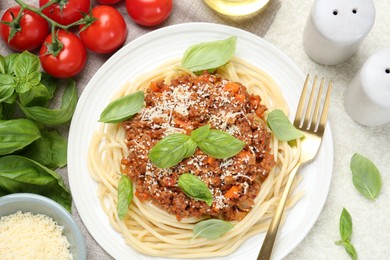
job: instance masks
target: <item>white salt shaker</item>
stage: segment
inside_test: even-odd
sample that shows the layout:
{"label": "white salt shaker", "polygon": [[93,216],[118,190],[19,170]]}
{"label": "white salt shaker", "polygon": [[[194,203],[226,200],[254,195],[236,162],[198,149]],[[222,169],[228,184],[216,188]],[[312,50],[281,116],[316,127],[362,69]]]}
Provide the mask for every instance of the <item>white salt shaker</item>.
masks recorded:
{"label": "white salt shaker", "polygon": [[321,64],[328,65],[336,65],[350,58],[358,49],[364,39],[370,31],[375,21],[375,7],[372,0],[315,0],[306,24],[303,35],[303,45],[306,52],[313,60]]}
{"label": "white salt shaker", "polygon": [[358,72],[352,79],[344,93],[344,103],[346,110],[353,120],[361,124],[369,126],[378,126],[390,123],[390,47],[376,52],[367,59]]}

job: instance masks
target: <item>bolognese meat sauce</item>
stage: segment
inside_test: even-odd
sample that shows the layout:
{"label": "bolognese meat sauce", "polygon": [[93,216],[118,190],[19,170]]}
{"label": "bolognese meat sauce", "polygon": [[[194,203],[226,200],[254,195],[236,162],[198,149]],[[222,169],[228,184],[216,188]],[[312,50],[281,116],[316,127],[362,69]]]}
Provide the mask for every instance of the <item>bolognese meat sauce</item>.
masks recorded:
{"label": "bolognese meat sauce", "polygon": [[[270,151],[269,143],[271,137],[262,120],[266,107],[261,104],[261,98],[257,95],[247,93],[246,87],[239,83],[227,80],[218,75],[204,73],[199,76],[183,76],[173,80],[168,84],[162,81],[158,82],[152,82],[146,92],[144,108],[132,119],[123,123],[126,134],[125,140],[129,151],[128,157],[121,159],[124,171],[132,180],[136,188],[136,196],[142,201],[150,201],[170,214],[174,214],[179,221],[183,218],[210,216],[227,220],[241,220],[253,207],[255,198],[260,191],[261,185],[275,164],[274,158]],[[206,124],[210,125],[212,129],[222,130],[245,142],[245,147],[235,156],[224,159],[215,159],[205,154],[197,148],[195,154],[169,169],[161,169],[154,166],[148,158],[148,153],[159,140],[172,133],[180,133],[189,134],[194,130]],[[178,177],[184,173],[191,173],[200,178],[209,188],[213,196],[213,203],[209,207],[205,202],[194,199],[186,195],[178,186]]]}

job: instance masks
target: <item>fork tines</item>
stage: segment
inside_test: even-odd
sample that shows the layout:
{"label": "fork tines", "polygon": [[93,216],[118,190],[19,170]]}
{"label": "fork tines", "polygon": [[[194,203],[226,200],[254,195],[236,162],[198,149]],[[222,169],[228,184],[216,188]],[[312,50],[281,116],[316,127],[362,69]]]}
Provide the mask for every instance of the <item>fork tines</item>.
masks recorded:
{"label": "fork tines", "polygon": [[[322,134],[325,128],[327,118],[327,114],[329,109],[330,95],[332,87],[332,81],[329,81],[327,89],[325,95],[323,90],[324,86],[324,78],[322,78],[319,86],[317,83],[317,76],[314,77],[311,89],[308,89],[309,81],[309,73],[306,78],[299,102],[296,115],[294,122],[294,126],[298,128],[302,128],[317,134]],[[310,99],[306,100],[306,95],[309,94],[309,98]]]}

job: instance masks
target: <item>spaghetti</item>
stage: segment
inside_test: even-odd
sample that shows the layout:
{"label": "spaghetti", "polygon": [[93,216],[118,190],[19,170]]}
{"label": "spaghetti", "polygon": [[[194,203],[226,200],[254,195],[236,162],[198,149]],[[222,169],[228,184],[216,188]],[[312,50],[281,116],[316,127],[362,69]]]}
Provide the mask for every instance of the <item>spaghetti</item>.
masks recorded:
{"label": "spaghetti", "polygon": [[[128,148],[125,142],[125,131],[120,124],[102,124],[92,138],[89,150],[88,163],[91,175],[99,183],[98,195],[103,208],[115,230],[121,233],[127,243],[137,250],[148,255],[170,257],[191,258],[223,256],[231,253],[235,250],[248,238],[266,230],[272,217],[290,172],[295,165],[299,157],[299,139],[296,147],[291,147],[287,143],[278,141],[274,136],[270,144],[276,163],[275,169],[271,170],[254,201],[252,208],[241,221],[232,221],[234,228],[218,239],[210,240],[200,237],[192,239],[193,235],[192,231],[195,224],[202,220],[198,218],[184,218],[178,221],[174,215],[170,214],[149,202],[142,202],[135,196],[129,208],[128,214],[124,220],[120,220],[116,212],[118,180],[122,171],[121,160],[128,156]],[[281,109],[287,114],[288,108],[277,85],[271,77],[264,72],[238,58],[233,58],[228,64],[218,69],[216,73],[232,81],[239,82],[246,86],[249,92],[261,96],[263,104],[270,110],[277,108]],[[152,81],[161,81],[168,82],[181,76],[193,73],[180,67],[178,60],[174,60],[154,70],[139,77],[121,89],[114,98],[115,99],[139,90],[145,90]],[[287,207],[292,207],[302,194],[296,194],[289,199]],[[300,180],[297,178],[294,185]]]}

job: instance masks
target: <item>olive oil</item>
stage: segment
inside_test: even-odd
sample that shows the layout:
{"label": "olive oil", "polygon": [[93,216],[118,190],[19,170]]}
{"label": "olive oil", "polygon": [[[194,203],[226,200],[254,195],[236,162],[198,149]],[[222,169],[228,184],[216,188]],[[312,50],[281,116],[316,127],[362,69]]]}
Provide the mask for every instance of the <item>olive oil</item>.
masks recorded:
{"label": "olive oil", "polygon": [[205,3],[210,7],[219,13],[231,16],[244,16],[256,13],[264,7],[266,6],[266,4],[271,0],[204,0]]}

